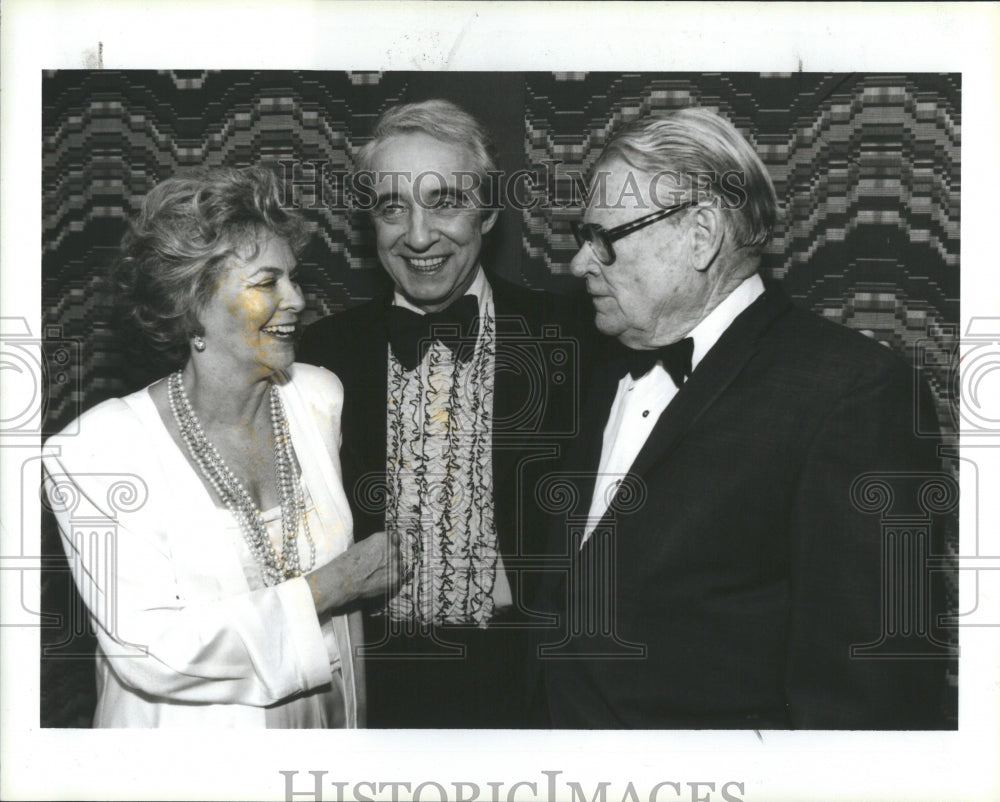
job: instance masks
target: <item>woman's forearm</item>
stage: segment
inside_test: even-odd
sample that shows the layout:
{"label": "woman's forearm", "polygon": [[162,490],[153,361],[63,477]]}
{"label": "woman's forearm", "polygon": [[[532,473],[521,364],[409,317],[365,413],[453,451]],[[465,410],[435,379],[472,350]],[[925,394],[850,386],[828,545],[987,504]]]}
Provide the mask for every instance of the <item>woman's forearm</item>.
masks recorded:
{"label": "woman's forearm", "polygon": [[306,575],[317,611],[321,614],[339,609],[359,600],[389,594],[398,584],[400,558],[397,543],[384,532],[377,532],[353,545],[341,555]]}

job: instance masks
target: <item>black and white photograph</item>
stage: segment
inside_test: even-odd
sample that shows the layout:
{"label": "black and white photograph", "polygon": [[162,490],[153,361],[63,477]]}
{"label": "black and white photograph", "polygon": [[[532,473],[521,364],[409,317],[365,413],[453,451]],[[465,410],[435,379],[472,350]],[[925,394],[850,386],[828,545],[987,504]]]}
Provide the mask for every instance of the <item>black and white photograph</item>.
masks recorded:
{"label": "black and white photograph", "polygon": [[[996,177],[996,77],[980,68],[996,49],[996,10],[907,6],[898,26],[920,42],[947,28],[985,46],[926,54],[868,49],[888,9],[852,10],[856,37],[835,56],[814,8],[718,5],[712,17],[672,4],[610,4],[621,13],[571,4],[304,4],[240,14],[222,2],[187,27],[139,4],[97,4],[85,31],[15,3],[17,32],[53,31],[56,43],[31,54],[6,24],[3,57],[30,75],[3,84],[3,722],[4,798],[584,800],[987,799],[998,790],[988,768],[997,742],[997,566],[993,494],[1000,314],[989,258],[988,188]],[[247,54],[282,19],[295,21],[300,50]],[[708,57],[693,38],[669,53],[667,31],[715,31]],[[192,42],[182,54],[164,36],[145,54],[153,21]],[[210,29],[232,19],[223,53],[208,47]],[[108,37],[88,37],[116,6],[124,13]],[[779,25],[773,54],[756,52],[768,20]],[[565,41],[534,52],[550,26],[564,25]],[[343,53],[322,48],[336,30]],[[648,45],[664,32],[662,59]]]}

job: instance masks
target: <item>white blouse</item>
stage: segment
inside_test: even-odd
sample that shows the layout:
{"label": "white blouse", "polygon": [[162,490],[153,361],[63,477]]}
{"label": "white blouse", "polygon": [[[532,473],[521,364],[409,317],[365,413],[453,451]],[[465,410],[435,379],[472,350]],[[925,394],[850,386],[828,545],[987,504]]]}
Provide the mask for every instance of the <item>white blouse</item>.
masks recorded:
{"label": "white blouse", "polygon": [[[351,648],[360,641],[360,615],[318,617],[306,579],[300,577],[266,588],[233,515],[219,507],[164,425],[147,389],[99,404],[45,444],[45,486],[75,581],[97,631],[97,705],[94,727],[350,727],[364,725],[363,674]],[[327,370],[297,363],[278,383],[309,502],[309,521],[319,566],[343,552],[352,542],[352,521],[342,485],[338,453],[343,392],[341,382]],[[309,555],[308,545],[301,542],[300,554]]]}

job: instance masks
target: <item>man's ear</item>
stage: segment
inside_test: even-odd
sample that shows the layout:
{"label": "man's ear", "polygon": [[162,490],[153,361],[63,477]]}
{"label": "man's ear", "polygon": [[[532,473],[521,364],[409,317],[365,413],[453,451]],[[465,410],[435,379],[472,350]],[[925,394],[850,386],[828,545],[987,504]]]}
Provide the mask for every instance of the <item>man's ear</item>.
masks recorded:
{"label": "man's ear", "polygon": [[493,228],[497,221],[499,214],[499,209],[492,209],[484,212],[484,213],[481,225],[481,234],[485,235]]}
{"label": "man's ear", "polygon": [[704,272],[714,263],[721,249],[727,233],[723,212],[716,205],[695,207],[692,236],[693,252],[695,267],[699,272]]}

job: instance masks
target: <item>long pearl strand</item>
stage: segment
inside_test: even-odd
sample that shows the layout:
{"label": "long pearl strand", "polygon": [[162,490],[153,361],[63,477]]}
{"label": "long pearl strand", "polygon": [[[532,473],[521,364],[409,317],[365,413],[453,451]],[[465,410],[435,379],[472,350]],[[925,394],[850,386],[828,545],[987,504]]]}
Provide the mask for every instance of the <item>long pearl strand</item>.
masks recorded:
{"label": "long pearl strand", "polygon": [[[280,555],[276,552],[267,531],[261,512],[243,485],[226,464],[216,448],[207,438],[190,402],[183,384],[182,375],[179,370],[168,378],[168,398],[170,407],[186,447],[202,473],[237,521],[249,548],[260,568],[265,585],[270,586],[301,575],[314,567],[316,556],[315,544],[310,532],[301,483],[295,479],[295,458],[286,414],[276,387],[271,383],[269,390],[270,415],[274,441],[275,479],[280,501],[282,520],[282,551]],[[305,569],[301,568],[297,539],[300,520],[310,551],[310,562]]]}

